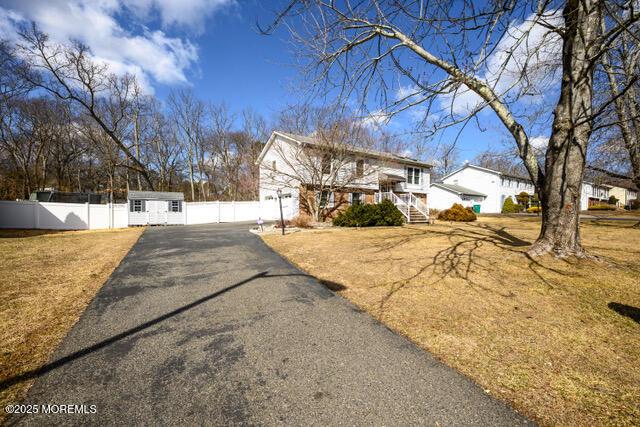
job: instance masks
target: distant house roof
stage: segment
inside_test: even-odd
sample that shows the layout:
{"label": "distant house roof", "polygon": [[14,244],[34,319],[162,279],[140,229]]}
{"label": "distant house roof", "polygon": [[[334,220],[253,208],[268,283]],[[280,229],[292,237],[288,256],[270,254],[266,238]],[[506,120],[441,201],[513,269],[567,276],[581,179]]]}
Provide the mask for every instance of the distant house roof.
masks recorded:
{"label": "distant house roof", "polygon": [[468,163],[465,163],[463,166],[448,174],[441,178],[441,181],[463,170],[468,167],[501,176],[523,180],[531,182],[530,178],[525,176],[497,170],[486,168]]}
{"label": "distant house roof", "polygon": [[457,185],[440,183],[434,183],[430,186],[434,186],[454,193],[459,195],[474,196],[483,197],[487,197],[487,195],[465,187]]}
{"label": "distant house roof", "polygon": [[134,191],[130,190],[128,193],[128,199],[131,200],[184,200],[184,194],[181,192],[166,192],[144,191]]}
{"label": "distant house roof", "polygon": [[[353,146],[348,149],[351,152],[365,156],[374,157],[397,161],[398,162],[427,168],[431,168],[432,165],[413,158],[376,150],[371,150]],[[269,149],[277,135],[293,141],[299,144],[317,145],[318,143],[317,139],[312,136],[308,136],[298,135],[290,133],[278,131],[274,131],[262,151],[257,161],[257,163],[261,162],[263,157]]]}

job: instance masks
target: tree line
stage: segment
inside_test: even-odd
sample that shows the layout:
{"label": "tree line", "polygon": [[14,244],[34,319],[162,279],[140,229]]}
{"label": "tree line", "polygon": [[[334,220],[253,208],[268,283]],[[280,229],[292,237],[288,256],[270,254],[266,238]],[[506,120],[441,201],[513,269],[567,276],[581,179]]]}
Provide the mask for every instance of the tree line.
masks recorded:
{"label": "tree line", "polygon": [[17,41],[0,41],[0,199],[25,199],[34,191],[53,188],[59,191],[90,192],[102,193],[110,201],[125,199],[127,190],[183,191],[187,200],[256,200],[258,196],[258,168],[255,162],[268,136],[266,120],[258,114],[249,110],[234,115],[224,104],[213,104],[202,100],[190,89],[172,91],[164,102],[145,92],[133,74],[116,75],[104,64],[93,60],[87,47],[78,43],[63,45],[52,43],[46,35],[33,26],[22,29]]}

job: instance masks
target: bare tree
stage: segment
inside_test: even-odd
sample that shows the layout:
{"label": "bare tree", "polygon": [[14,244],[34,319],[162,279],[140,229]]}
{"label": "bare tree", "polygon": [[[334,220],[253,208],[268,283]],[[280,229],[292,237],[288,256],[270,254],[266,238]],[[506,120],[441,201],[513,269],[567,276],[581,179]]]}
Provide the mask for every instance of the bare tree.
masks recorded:
{"label": "bare tree", "polygon": [[[319,0],[293,1],[276,19],[274,25],[285,20],[302,52],[311,58],[311,80],[325,93],[337,92],[344,98],[357,97],[362,105],[368,105],[376,97],[387,116],[419,106],[428,118],[444,97],[450,99],[450,113],[436,124],[437,130],[470,121],[484,108],[490,109],[510,134],[520,157],[540,195],[543,208],[541,233],[529,252],[538,255],[551,252],[558,256],[585,256],[580,240],[578,216],[586,153],[593,122],[593,73],[602,56],[621,34],[637,35],[639,14],[634,3],[629,1],[586,0],[511,2],[478,2],[466,0],[452,7],[449,1],[410,2],[384,1],[336,2]],[[558,56],[561,66],[557,80],[560,88],[543,167],[539,162],[523,125],[516,114],[516,101],[529,94],[536,69],[541,69],[531,59],[545,56],[544,51],[556,39],[563,46]],[[416,89],[399,97],[388,97],[386,90],[394,85],[388,80],[398,74],[411,82]],[[471,94],[479,101],[465,114],[455,114],[455,101],[465,94]],[[545,30],[540,41],[530,43],[531,33],[540,28]],[[524,24],[513,32],[512,21],[521,18]],[[501,83],[510,74],[510,82],[506,87]],[[524,49],[525,56],[512,61]]]}
{"label": "bare tree", "polygon": [[204,162],[205,127],[203,122],[205,111],[205,105],[201,100],[197,99],[191,91],[182,90],[177,92],[172,92],[169,97],[169,101],[173,121],[177,129],[177,134],[186,150],[186,155],[185,160],[189,173],[189,177],[192,201],[196,199],[195,185],[196,173],[198,180],[198,199],[206,198],[203,176]]}
{"label": "bare tree", "polygon": [[[63,100],[67,100],[76,104],[83,109],[86,114],[94,120],[122,151],[130,163],[126,166],[133,169],[144,177],[149,186],[153,190],[153,183],[146,167],[133,153],[130,146],[118,136],[121,128],[126,126],[128,111],[131,105],[132,90],[135,86],[135,79],[132,75],[117,76],[109,72],[107,65],[93,61],[88,47],[78,43],[73,43],[67,46],[56,45],[49,42],[48,36],[37,29],[34,23],[30,28],[20,32],[21,41],[17,46],[17,54],[25,61],[13,69],[14,73],[34,87],[42,89]],[[103,103],[108,103],[119,108],[118,114],[108,118],[102,115],[99,106]]]}
{"label": "bare tree", "polygon": [[[606,83],[606,94],[603,98],[605,103],[612,104],[609,114],[605,114],[598,127],[606,132],[599,134],[605,141],[601,146],[604,150],[599,154],[605,154],[614,159],[619,151],[615,149],[622,145],[626,151],[631,168],[631,172],[635,185],[640,188],[640,51],[640,36],[629,34],[625,32],[620,37],[617,44],[603,54],[602,68]],[[608,131],[610,127],[614,127],[618,132],[612,135]]]}

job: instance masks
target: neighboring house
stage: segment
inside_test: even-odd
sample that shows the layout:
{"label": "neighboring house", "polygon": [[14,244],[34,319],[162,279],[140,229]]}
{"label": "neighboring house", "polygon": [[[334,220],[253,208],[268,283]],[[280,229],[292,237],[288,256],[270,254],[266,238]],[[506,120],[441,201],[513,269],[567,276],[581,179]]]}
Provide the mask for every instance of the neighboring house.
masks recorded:
{"label": "neighboring house", "polygon": [[610,194],[611,186],[604,184],[598,184],[591,182],[582,182],[581,204],[580,210],[588,210],[589,207],[593,205],[608,204]]}
{"label": "neighboring house", "polygon": [[466,207],[472,207],[476,212],[480,212],[482,204],[487,197],[487,195],[459,185],[439,183],[432,183],[429,194],[430,198],[429,207],[440,210],[449,209],[455,202]]}
{"label": "neighboring house", "polygon": [[[466,207],[472,207],[482,213],[500,213],[506,198],[511,197],[513,201],[517,203],[517,195],[523,192],[533,195],[535,191],[534,185],[529,178],[482,167],[466,163],[460,168],[442,178],[440,183],[431,183],[430,198],[430,207],[441,209],[450,207],[454,202],[459,203]],[[603,184],[597,184],[590,182],[583,182],[580,203],[580,210],[587,210],[590,205],[607,203],[611,193],[612,186]]]}
{"label": "neighboring house", "polygon": [[184,196],[182,192],[131,191],[128,191],[129,225],[177,225],[185,223],[183,210]]}
{"label": "neighboring house", "polygon": [[622,208],[630,205],[631,201],[638,198],[638,190],[630,179],[611,179],[605,183],[610,186],[609,193],[610,196],[614,196],[617,200],[617,206]]}
{"label": "neighboring house", "polygon": [[429,190],[431,165],[411,158],[349,145],[324,143],[314,136],[304,136],[276,131],[270,136],[257,161],[260,169],[259,193],[261,201],[277,203],[279,189],[281,195],[285,217],[290,218],[301,213],[322,212],[322,217],[329,217],[353,203],[372,203],[387,199],[392,200],[410,222],[426,221],[428,217],[427,196]]}
{"label": "neighboring house", "polygon": [[533,196],[535,191],[532,182],[527,178],[465,163],[462,167],[443,177],[440,183],[431,184],[431,192],[430,207],[441,209],[450,207],[453,202],[461,204],[466,207],[473,207],[477,211],[483,213],[500,213],[505,199],[510,196],[516,202],[516,196],[524,191]]}

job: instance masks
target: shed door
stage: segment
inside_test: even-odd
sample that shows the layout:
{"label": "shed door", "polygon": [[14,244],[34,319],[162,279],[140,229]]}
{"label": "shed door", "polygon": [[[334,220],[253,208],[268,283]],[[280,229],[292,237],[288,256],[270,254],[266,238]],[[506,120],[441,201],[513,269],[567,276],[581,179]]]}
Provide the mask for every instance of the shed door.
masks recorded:
{"label": "shed door", "polygon": [[149,217],[149,224],[154,225],[167,224],[167,211],[168,209],[167,202],[162,200],[149,200],[146,204]]}

